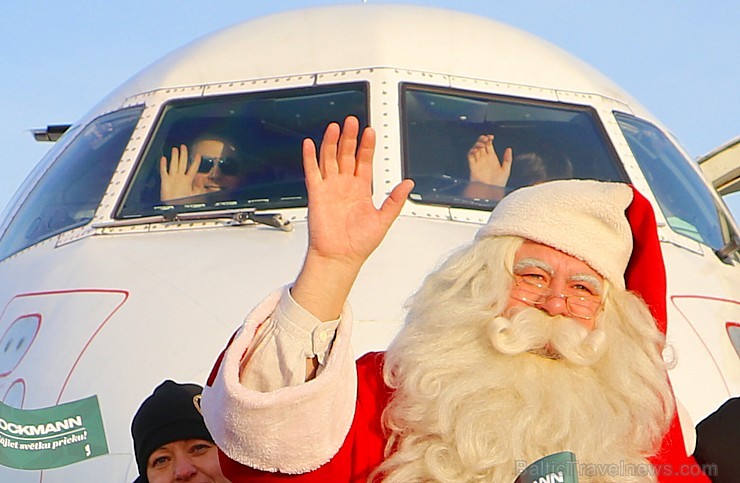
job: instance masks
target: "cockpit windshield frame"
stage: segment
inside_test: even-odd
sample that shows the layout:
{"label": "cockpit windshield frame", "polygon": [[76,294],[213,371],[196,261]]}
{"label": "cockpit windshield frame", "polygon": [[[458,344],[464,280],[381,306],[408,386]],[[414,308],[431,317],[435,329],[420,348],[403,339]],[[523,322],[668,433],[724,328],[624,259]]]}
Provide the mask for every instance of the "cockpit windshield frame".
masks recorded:
{"label": "cockpit windshield frame", "polygon": [[[595,110],[588,106],[570,104],[408,83],[402,83],[399,89],[402,126],[404,176],[413,179],[416,185],[409,198],[416,203],[441,205],[450,207],[489,210],[505,195],[517,188],[549,180],[571,178],[629,182],[629,178]],[[486,183],[475,180],[468,156],[481,135],[494,135],[493,147],[501,167],[506,148],[512,148],[511,172],[502,184]]]}
{"label": "cockpit windshield frame", "polygon": [[[738,236],[731,221],[722,207],[719,196],[713,195],[711,189],[704,181],[698,169],[691,166],[691,160],[687,159],[664,132],[652,123],[628,114],[615,111],[614,116],[647,182],[668,225],[673,232],[708,246],[719,253],[734,243]],[[728,259],[740,260],[740,254],[735,250],[730,250]]]}
{"label": "cockpit windshield frame", "polygon": [[[301,146],[305,138],[321,139],[327,124],[350,115],[358,117],[362,128],[369,124],[368,82],[360,82],[208,96],[171,100],[164,103],[144,148],[130,183],[114,215],[117,220],[143,219],[160,215],[168,219],[179,213],[186,213],[241,209],[270,210],[308,206],[301,157]],[[186,190],[166,190],[170,174],[185,178]],[[176,170],[172,160],[182,163]],[[175,198],[166,198],[172,192],[177,193]],[[196,170],[196,156],[200,163]]]}
{"label": "cockpit windshield frame", "polygon": [[142,106],[135,106],[104,114],[94,119],[83,127],[76,127],[67,133],[69,141],[61,147],[61,151],[39,178],[16,212],[0,238],[0,260],[61,233],[86,225],[93,219],[143,111]]}

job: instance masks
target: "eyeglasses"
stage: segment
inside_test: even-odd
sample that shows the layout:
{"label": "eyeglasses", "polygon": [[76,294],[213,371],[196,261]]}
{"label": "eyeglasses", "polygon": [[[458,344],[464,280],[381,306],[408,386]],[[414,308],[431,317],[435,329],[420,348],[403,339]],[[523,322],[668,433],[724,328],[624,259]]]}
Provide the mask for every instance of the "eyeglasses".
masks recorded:
{"label": "eyeglasses", "polygon": [[591,320],[595,315],[601,305],[601,300],[597,296],[580,293],[569,293],[555,294],[549,287],[544,284],[519,275],[515,275],[515,287],[512,288],[511,297],[532,306],[537,307],[544,304],[551,298],[555,297],[564,299],[569,315],[574,317],[586,320]]}
{"label": "eyeglasses", "polygon": [[200,165],[198,171],[200,173],[209,173],[213,169],[215,164],[218,164],[219,169],[223,175],[230,176],[235,176],[241,171],[242,167],[241,162],[233,158],[209,157],[202,156]]}

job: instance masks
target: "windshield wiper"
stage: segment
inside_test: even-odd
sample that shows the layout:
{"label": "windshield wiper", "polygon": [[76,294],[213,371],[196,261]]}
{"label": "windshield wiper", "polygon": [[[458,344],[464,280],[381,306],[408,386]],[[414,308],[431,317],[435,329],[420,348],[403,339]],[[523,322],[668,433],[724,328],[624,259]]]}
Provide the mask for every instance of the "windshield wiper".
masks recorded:
{"label": "windshield wiper", "polygon": [[732,263],[732,257],[734,253],[740,249],[740,236],[734,234],[727,243],[721,248],[715,251],[716,255],[725,263]]}
{"label": "windshield wiper", "polygon": [[251,210],[243,210],[239,211],[232,216],[232,219],[241,224],[247,222],[248,220],[254,223],[267,225],[288,232],[293,230],[293,226],[289,220],[285,219],[281,213],[258,213],[253,209]]}
{"label": "windshield wiper", "polygon": [[179,212],[174,210],[158,215],[99,223],[93,224],[92,228],[102,228],[128,226],[155,223],[203,220],[224,219],[228,220],[230,224],[237,225],[250,224],[261,224],[273,227],[288,232],[293,230],[293,225],[280,213],[266,213],[258,212],[253,208],[242,209],[196,212]]}

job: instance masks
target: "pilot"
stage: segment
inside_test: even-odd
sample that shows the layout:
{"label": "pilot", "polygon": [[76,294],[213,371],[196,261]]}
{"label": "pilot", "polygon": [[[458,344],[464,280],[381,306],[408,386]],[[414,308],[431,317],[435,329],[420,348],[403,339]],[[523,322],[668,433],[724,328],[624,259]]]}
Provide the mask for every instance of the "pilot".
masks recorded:
{"label": "pilot", "polygon": [[396,186],[379,209],[372,203],[371,181],[374,132],[368,127],[357,146],[358,121],[349,117],[342,132],[336,123],[327,127],[317,163],[314,144],[307,139],[303,152],[309,203],[309,243],[304,263],[294,284],[272,294],[251,313],[215,364],[203,394],[203,416],[220,449],[223,473],[234,482],[292,480],[307,482],[512,481],[525,466],[544,456],[566,450],[576,453],[580,481],[688,481],[708,481],[685,449],[662,353],[665,343],[665,275],[653,212],[647,200],[626,184],[583,180],[559,180],[517,190],[502,199],[470,245],[463,247],[427,278],[410,301],[405,325],[385,353],[368,353],[355,362],[351,352],[351,312],[345,301],[363,264],[384,238],[414,184],[408,179]]}
{"label": "pilot", "polygon": [[162,202],[169,202],[179,199],[226,190],[234,189],[244,185],[246,178],[246,166],[234,144],[225,138],[207,134],[199,137],[193,143],[190,152],[185,144],[172,148],[169,163],[166,156],[162,156],[160,160],[160,174],[161,180],[160,197]]}
{"label": "pilot", "polygon": [[142,403],[132,421],[131,432],[133,438],[135,455],[140,476],[133,483],[170,483],[178,481],[193,481],[215,483],[229,483],[220,470],[217,449],[200,413],[199,406],[202,387],[196,384],[181,384],[167,379]]}
{"label": "pilot", "polygon": [[511,191],[520,187],[541,183],[549,180],[573,178],[573,170],[571,161],[559,151],[543,152],[527,152],[514,156],[511,148],[507,146],[501,158],[497,155],[493,142],[495,138],[493,134],[480,135],[467,154],[468,164],[470,172],[470,182],[465,189],[464,196],[470,198],[480,198],[500,200],[505,194],[504,187]]}

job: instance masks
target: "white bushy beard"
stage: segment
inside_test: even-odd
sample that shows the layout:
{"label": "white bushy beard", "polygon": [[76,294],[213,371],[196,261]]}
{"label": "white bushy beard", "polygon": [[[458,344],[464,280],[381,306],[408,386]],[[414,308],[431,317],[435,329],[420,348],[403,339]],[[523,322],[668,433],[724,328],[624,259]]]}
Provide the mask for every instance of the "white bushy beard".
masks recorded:
{"label": "white bushy beard", "polygon": [[[520,310],[508,319],[499,317],[506,303],[511,283],[505,267],[513,266],[513,254],[522,241],[508,238],[501,240],[483,240],[452,257],[437,273],[430,275],[410,305],[406,324],[388,351],[384,370],[387,383],[396,391],[384,415],[384,424],[390,435],[387,460],[378,468],[375,477],[387,482],[512,482],[525,466],[546,455],[565,450],[574,451],[581,469],[580,481],[655,481],[655,477],[643,476],[649,465],[647,458],[656,453],[673,416],[673,401],[661,353],[664,340],[645,305],[633,294],[608,288],[605,307],[597,322],[598,330],[590,334],[572,320],[551,320],[538,309]],[[619,474],[614,474],[603,465],[617,465]],[[609,473],[595,475],[599,463]],[[563,329],[552,331],[547,322]],[[552,356],[553,348],[561,358],[543,357]]]}

